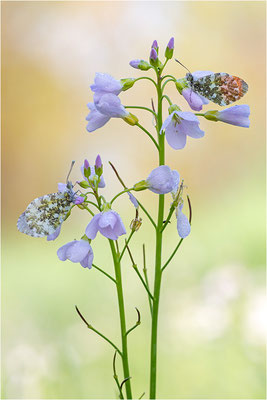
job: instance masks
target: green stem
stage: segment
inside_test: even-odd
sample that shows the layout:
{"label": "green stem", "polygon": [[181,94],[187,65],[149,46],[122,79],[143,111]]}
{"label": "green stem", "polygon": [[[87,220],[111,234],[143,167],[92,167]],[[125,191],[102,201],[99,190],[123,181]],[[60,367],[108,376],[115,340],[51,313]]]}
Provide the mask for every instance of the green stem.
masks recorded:
{"label": "green stem", "polygon": [[110,279],[115,283],[116,283],[116,280],[110,275],[103,270],[99,267],[94,264],[92,264],[93,267],[102,273]]}
{"label": "green stem", "polygon": [[146,283],[143,278],[136,264],[134,264],[132,265],[134,269],[142,283],[147,292],[149,297],[153,300],[153,296],[150,292],[146,284]]}
{"label": "green stem", "polygon": [[175,82],[175,79],[167,79],[162,86],[162,93],[166,85],[170,82]]}
{"label": "green stem", "polygon": [[[130,377],[128,357],[127,339],[126,332],[126,324],[124,304],[121,273],[121,268],[119,258],[115,248],[114,241],[109,239],[110,246],[113,258],[115,272],[118,302],[119,309],[120,323],[121,329],[122,351],[122,360],[124,375],[125,380]],[[127,399],[132,399],[131,383],[129,378],[125,383]]]}
{"label": "green stem", "polygon": [[[149,291],[150,291],[150,287],[147,274],[146,261],[145,248],[145,244],[143,244],[143,270],[145,281]],[[152,301],[149,295],[148,296],[149,306],[151,315],[152,317]]]}
{"label": "green stem", "polygon": [[93,326],[88,323],[81,313],[77,306],[75,306],[77,312],[80,317],[86,325],[88,329],[92,330],[93,331],[101,337],[106,341],[119,353],[122,358],[123,356],[123,355],[121,351],[119,349],[113,342],[100,332],[93,327]]}
{"label": "green stem", "polygon": [[172,106],[172,102],[169,97],[170,96],[165,95],[163,95],[161,99],[161,102],[165,97],[168,102],[170,106],[171,104]]}
{"label": "green stem", "polygon": [[85,208],[93,217],[95,215],[87,206],[83,205],[84,210]]}
{"label": "green stem", "polygon": [[[158,318],[159,304],[161,281],[162,274],[161,270],[162,248],[162,234],[161,229],[163,221],[164,207],[164,195],[159,195],[158,213],[158,217],[156,233],[156,249],[155,270],[153,302],[152,318],[151,341],[151,348],[150,371],[150,399],[156,399],[156,390],[157,368],[157,338]],[[161,80],[158,75],[158,90],[157,88],[158,96],[158,122],[157,126],[159,146],[159,165],[164,165],[165,160],[164,141],[164,134],[160,134],[160,130],[162,125],[162,104],[161,100],[162,96]]]}
{"label": "green stem", "polygon": [[156,118],[157,118],[157,114],[151,109],[147,107],[141,106],[124,106],[124,108],[128,109],[132,108],[133,109],[140,109],[148,111],[154,115],[155,117]]}
{"label": "green stem", "polygon": [[176,253],[180,246],[183,240],[184,239],[180,239],[180,240],[173,252],[167,261],[162,268],[161,272],[163,272],[163,271],[167,266],[170,262]]}
{"label": "green stem", "polygon": [[137,126],[147,134],[153,142],[159,151],[159,147],[156,141],[152,135],[141,125],[138,123],[135,125]]}
{"label": "green stem", "polygon": [[162,82],[165,78],[169,77],[173,79],[174,80],[175,80],[177,79],[173,76],[169,74],[166,75],[165,74],[162,78],[161,76],[161,80]]}
{"label": "green stem", "polygon": [[136,81],[143,80],[143,79],[151,81],[155,86],[157,89],[157,84],[152,78],[146,77],[140,77],[136,79]]}
{"label": "green stem", "polygon": [[117,195],[113,197],[113,198],[110,202],[111,205],[117,198],[123,194],[128,192],[134,189],[132,188],[128,189],[125,189],[117,194]]}
{"label": "green stem", "polygon": [[144,212],[147,216],[150,221],[156,230],[156,224],[153,219],[143,205],[137,200],[140,207]]}
{"label": "green stem", "polygon": [[128,238],[125,243],[125,245],[119,257],[119,260],[120,262],[126,249],[128,244],[130,241],[135,231],[133,230],[132,230]]}

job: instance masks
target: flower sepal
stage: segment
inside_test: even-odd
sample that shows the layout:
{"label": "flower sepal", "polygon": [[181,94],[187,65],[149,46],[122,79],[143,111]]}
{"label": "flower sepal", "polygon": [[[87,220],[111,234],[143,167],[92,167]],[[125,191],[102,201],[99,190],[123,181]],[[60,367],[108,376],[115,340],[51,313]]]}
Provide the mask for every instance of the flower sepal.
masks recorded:
{"label": "flower sepal", "polygon": [[139,69],[145,71],[149,70],[151,67],[151,65],[149,63],[142,59],[138,59],[130,61],[130,66],[136,69]]}
{"label": "flower sepal", "polygon": [[84,180],[84,181],[77,182],[81,188],[82,187],[84,189],[86,189],[90,187],[90,186],[88,182]]}
{"label": "flower sepal", "polygon": [[204,115],[204,117],[208,120],[216,122],[219,121],[218,114],[220,113],[216,110],[210,110],[212,111],[207,111]]}
{"label": "flower sepal", "polygon": [[186,78],[184,78],[176,80],[175,85],[180,94],[182,95],[182,91],[186,88],[189,88],[188,82]]}
{"label": "flower sepal", "polygon": [[134,78],[124,78],[126,79],[121,79],[120,81],[122,85],[122,91],[125,91],[129,89],[133,86],[136,81],[136,79]]}
{"label": "flower sepal", "polygon": [[175,111],[181,111],[180,107],[175,104],[172,104],[168,109],[169,114],[170,114]]}
{"label": "flower sepal", "polygon": [[149,186],[148,182],[145,180],[143,180],[137,183],[133,186],[133,190],[137,191],[141,191],[147,189]]}
{"label": "flower sepal", "polygon": [[128,115],[122,118],[125,122],[132,126],[136,125],[137,124],[139,120],[138,119],[134,114],[130,113]]}
{"label": "flower sepal", "polygon": [[93,241],[87,237],[85,233],[81,238],[81,240],[89,241],[88,242],[89,244]]}

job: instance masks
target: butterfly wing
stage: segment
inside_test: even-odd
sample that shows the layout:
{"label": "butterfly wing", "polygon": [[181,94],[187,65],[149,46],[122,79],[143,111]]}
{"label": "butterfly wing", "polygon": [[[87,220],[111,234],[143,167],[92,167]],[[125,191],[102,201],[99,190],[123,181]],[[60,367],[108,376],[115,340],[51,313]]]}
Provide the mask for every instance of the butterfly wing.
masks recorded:
{"label": "butterfly wing", "polygon": [[216,73],[207,75],[194,81],[192,89],[201,95],[213,102],[221,106],[228,105],[240,99],[248,90],[248,86],[246,82],[240,78],[235,76],[230,75],[226,73]]}
{"label": "butterfly wing", "polygon": [[47,236],[55,232],[65,219],[67,214],[71,207],[72,199],[68,192],[63,193],[59,192],[46,195],[35,199],[29,204],[24,213],[22,213],[18,220],[17,225],[18,230],[21,232],[34,237],[42,237]]}

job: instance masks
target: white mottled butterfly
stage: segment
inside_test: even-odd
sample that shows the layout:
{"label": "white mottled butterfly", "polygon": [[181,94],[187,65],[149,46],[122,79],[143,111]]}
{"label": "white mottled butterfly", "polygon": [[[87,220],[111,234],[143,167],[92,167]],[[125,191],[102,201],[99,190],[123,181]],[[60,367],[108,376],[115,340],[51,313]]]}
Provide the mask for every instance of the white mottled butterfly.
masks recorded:
{"label": "white mottled butterfly", "polygon": [[20,216],[17,223],[17,229],[21,232],[34,237],[44,237],[53,234],[58,229],[65,219],[72,206],[75,196],[72,183],[68,179],[75,161],[73,161],[67,178],[67,182],[63,191],[59,191],[56,193],[49,194],[36,198],[29,204],[24,212]]}

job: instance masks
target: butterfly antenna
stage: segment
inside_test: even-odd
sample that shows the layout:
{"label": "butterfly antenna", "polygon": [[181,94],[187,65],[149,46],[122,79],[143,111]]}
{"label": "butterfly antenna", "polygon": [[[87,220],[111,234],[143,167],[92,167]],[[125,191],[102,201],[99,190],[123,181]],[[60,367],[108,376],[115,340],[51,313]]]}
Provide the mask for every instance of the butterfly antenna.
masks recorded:
{"label": "butterfly antenna", "polygon": [[72,170],[75,163],[75,161],[72,161],[71,164],[69,172],[66,179],[66,183],[68,183],[68,180]]}
{"label": "butterfly antenna", "polygon": [[174,60],[177,62],[183,67],[191,74],[190,70],[178,60],[176,59]]}

